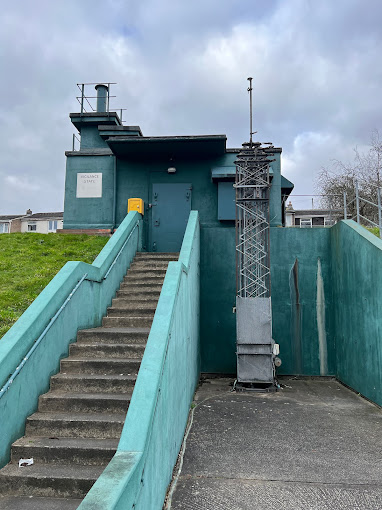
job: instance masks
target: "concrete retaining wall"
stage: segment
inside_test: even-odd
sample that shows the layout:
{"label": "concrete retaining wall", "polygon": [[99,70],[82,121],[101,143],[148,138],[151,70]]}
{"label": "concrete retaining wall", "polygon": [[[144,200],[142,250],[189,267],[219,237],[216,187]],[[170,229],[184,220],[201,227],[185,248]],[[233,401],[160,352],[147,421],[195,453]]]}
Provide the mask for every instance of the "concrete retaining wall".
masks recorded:
{"label": "concrete retaining wall", "polygon": [[80,506],[80,510],[116,510],[130,508],[145,510],[161,510],[166,492],[183,438],[191,401],[199,378],[199,306],[200,284],[200,238],[198,212],[191,211],[178,262],[170,262],[166,275],[126,419],[117,452]]}
{"label": "concrete retaining wall", "polygon": [[373,235],[353,221],[348,220],[341,222],[331,229],[332,235],[331,253],[332,257],[334,296],[334,340],[336,347],[337,375],[338,379],[366,397],[382,406],[382,248],[382,240]]}
{"label": "concrete retaining wall", "polygon": [[48,391],[50,377],[59,371],[60,359],[68,355],[69,343],[76,341],[77,330],[99,326],[124,275],[137,250],[141,250],[142,228],[141,216],[135,211],[127,216],[111,239],[110,239],[92,265],[81,262],[68,262],[59,272],[0,341],[0,388],[9,383],[9,378],[14,372],[81,279],[85,278],[19,373],[0,397],[0,468],[9,461],[10,445],[24,434],[26,417],[36,411],[39,395]]}
{"label": "concrete retaining wall", "polygon": [[309,375],[335,375],[336,369],[335,349],[332,332],[333,314],[333,296],[331,250],[331,228],[271,228],[271,280],[273,331],[273,337],[280,346],[280,356],[283,364],[278,370],[278,374]]}
{"label": "concrete retaining wall", "polygon": [[277,373],[299,375],[334,375],[341,381],[371,400],[382,406],[381,388],[382,384],[382,241],[352,220],[345,220],[330,228],[299,229],[295,228],[271,229],[271,253],[273,337],[280,345],[280,356],[284,362]]}

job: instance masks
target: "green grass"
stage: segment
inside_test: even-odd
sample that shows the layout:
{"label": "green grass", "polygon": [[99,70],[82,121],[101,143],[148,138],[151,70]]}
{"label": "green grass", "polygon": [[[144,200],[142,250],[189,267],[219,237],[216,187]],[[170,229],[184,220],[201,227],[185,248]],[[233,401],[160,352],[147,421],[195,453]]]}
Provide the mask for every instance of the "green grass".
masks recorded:
{"label": "green grass", "polygon": [[0,234],[0,338],[4,335],[45,287],[63,266],[68,261],[74,260],[92,263],[108,240],[106,237],[82,235],[22,233]]}
{"label": "green grass", "polygon": [[379,237],[379,228],[377,227],[373,227],[365,226],[366,229],[373,234],[378,237]]}

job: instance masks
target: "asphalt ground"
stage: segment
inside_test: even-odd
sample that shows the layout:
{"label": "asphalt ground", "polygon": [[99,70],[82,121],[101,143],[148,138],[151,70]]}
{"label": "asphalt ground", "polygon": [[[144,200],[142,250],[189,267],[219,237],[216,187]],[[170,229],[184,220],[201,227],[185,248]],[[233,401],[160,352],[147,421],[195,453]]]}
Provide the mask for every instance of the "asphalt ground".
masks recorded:
{"label": "asphalt ground", "polygon": [[232,392],[232,379],[210,379],[203,380],[196,394],[191,427],[187,438],[181,471],[179,475],[179,460],[174,477],[175,489],[167,505],[172,510],[303,510],[309,509],[362,510],[382,510],[382,410],[334,380],[286,378],[280,379],[282,387],[277,393]]}

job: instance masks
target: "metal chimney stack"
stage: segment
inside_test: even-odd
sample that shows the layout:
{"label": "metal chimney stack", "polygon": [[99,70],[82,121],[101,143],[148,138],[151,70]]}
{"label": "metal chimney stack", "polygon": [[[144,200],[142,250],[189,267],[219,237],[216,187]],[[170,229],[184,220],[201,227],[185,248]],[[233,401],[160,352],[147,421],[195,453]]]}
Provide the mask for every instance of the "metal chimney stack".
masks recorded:
{"label": "metal chimney stack", "polygon": [[105,113],[108,112],[109,108],[109,89],[107,85],[103,84],[96,84],[95,88],[97,92],[97,107],[96,111],[101,113]]}

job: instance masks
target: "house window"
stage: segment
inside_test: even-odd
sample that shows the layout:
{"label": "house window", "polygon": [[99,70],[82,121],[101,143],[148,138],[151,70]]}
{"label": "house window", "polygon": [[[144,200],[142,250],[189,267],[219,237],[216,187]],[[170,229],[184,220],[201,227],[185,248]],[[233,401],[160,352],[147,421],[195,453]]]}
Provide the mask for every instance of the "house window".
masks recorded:
{"label": "house window", "polygon": [[28,232],[32,232],[37,230],[37,226],[36,223],[28,223]]}
{"label": "house window", "polygon": [[312,219],[310,218],[308,219],[301,219],[300,222],[300,227],[303,228],[311,228],[312,226]]}
{"label": "house window", "polygon": [[324,226],[324,218],[323,216],[321,217],[316,217],[312,218],[312,225],[315,226]]}
{"label": "house window", "polygon": [[9,223],[0,223],[0,234],[3,233],[8,233],[9,231]]}
{"label": "house window", "polygon": [[325,226],[331,226],[335,224],[335,220],[332,218],[325,218],[324,221]]}
{"label": "house window", "polygon": [[50,220],[49,223],[49,231],[54,231],[54,233],[57,229],[57,220]]}

